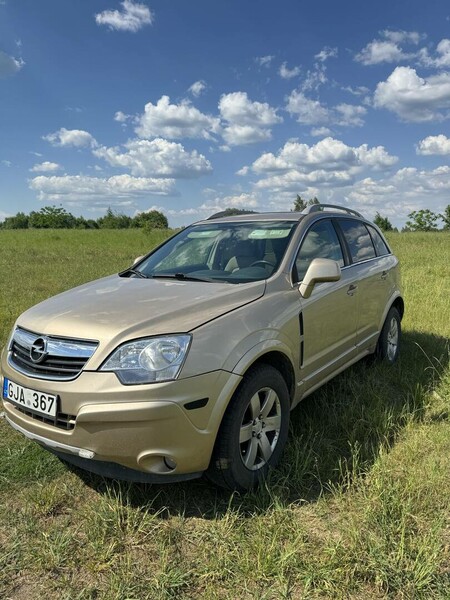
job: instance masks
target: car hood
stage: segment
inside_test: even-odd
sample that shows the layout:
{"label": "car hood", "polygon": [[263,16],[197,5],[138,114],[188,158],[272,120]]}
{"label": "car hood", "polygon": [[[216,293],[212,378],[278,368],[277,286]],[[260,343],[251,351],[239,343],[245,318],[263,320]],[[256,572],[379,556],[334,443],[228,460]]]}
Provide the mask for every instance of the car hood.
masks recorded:
{"label": "car hood", "polygon": [[41,334],[99,341],[101,346],[114,346],[128,339],[161,334],[189,332],[203,324],[243,305],[252,302],[264,294],[265,281],[237,284],[183,281],[159,279],[126,278],[114,275],[82,285],[46,300],[28,310],[19,317],[17,325],[34,332]]}

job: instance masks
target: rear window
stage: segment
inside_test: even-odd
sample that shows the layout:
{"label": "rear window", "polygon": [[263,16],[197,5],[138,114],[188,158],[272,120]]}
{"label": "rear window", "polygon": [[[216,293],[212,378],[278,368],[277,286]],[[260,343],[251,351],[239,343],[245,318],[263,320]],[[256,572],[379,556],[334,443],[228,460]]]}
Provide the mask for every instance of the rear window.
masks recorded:
{"label": "rear window", "polygon": [[370,259],[376,257],[376,254],[372,239],[366,226],[361,222],[351,219],[339,219],[339,223],[349,248],[352,262],[355,263]]}
{"label": "rear window", "polygon": [[373,242],[378,256],[382,256],[391,253],[385,242],[381,236],[375,228],[368,226],[368,228],[372,237]]}

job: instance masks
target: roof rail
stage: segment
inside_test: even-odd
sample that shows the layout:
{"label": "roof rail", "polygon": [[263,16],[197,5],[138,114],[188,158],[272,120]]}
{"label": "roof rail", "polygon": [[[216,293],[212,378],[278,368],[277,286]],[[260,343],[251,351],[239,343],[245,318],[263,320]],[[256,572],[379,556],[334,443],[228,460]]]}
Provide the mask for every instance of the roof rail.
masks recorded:
{"label": "roof rail", "polygon": [[307,206],[304,210],[300,211],[304,214],[308,214],[316,212],[321,212],[324,208],[328,208],[336,210],[340,210],[345,212],[359,217],[364,219],[363,215],[355,210],[345,207],[337,205],[328,204],[324,204],[315,204]]}

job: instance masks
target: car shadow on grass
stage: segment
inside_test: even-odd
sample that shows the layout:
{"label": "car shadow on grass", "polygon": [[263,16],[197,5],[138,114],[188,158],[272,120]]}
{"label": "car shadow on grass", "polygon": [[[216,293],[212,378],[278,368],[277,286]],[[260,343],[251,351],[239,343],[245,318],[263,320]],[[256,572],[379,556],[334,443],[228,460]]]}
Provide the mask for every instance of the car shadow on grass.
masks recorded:
{"label": "car shadow on grass", "polygon": [[289,439],[279,468],[273,471],[265,485],[257,491],[243,495],[235,494],[217,488],[204,479],[164,485],[134,484],[108,480],[70,467],[84,482],[101,494],[110,494],[134,506],[151,510],[162,519],[175,515],[213,519],[233,509],[250,516],[267,510],[275,504],[284,505],[294,502],[314,502],[334,489],[345,489],[358,476],[369,471],[382,449],[386,451],[393,445],[402,429],[413,420],[422,421],[426,414],[430,391],[437,388],[449,362],[449,340],[439,336],[414,331],[403,334],[401,359],[392,367],[368,359],[360,361],[304,400],[292,413]]}

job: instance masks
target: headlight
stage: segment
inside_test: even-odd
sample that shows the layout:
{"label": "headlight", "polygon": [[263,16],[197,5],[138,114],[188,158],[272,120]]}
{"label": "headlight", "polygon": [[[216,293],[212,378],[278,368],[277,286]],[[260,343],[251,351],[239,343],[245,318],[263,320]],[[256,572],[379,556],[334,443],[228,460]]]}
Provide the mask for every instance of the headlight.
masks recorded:
{"label": "headlight", "polygon": [[179,374],[188,350],[191,339],[191,335],[175,335],[160,337],[146,338],[127,343],[117,348],[101,367],[99,371],[110,371],[115,372],[121,383],[126,385],[151,383],[176,379]]}

